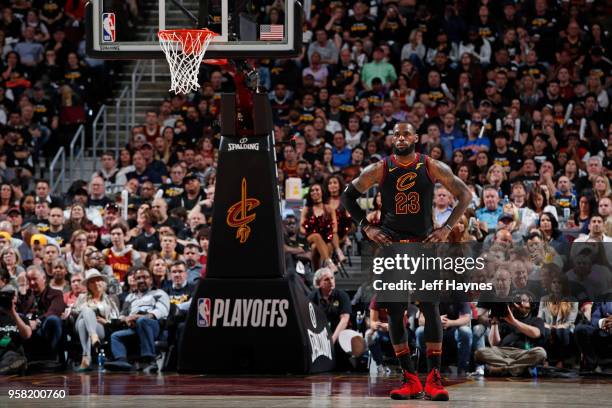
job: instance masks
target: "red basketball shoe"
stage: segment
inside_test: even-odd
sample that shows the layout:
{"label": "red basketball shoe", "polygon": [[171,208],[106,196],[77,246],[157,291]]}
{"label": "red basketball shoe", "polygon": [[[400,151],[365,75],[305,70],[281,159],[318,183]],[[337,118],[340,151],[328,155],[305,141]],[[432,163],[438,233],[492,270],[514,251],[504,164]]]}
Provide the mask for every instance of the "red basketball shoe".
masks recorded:
{"label": "red basketball shoe", "polygon": [[423,397],[423,388],[419,379],[417,375],[404,370],[403,373],[403,384],[400,388],[392,390],[390,394],[391,399],[400,400],[417,399]]}
{"label": "red basketball shoe", "polygon": [[449,401],[449,396],[448,391],[444,388],[439,370],[437,368],[433,368],[429,374],[426,380],[425,389],[425,398],[435,401]]}

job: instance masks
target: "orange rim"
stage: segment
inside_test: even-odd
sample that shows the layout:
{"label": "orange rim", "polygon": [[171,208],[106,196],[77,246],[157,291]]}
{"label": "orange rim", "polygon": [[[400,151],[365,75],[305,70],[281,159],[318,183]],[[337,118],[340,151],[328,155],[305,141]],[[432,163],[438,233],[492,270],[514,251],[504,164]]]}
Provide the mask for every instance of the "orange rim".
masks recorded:
{"label": "orange rim", "polygon": [[203,29],[173,29],[159,30],[158,35],[161,41],[175,41],[176,38],[181,43],[184,53],[188,54],[197,53],[202,51],[201,47],[204,45],[209,37],[218,36],[219,34],[205,28]]}
{"label": "orange rim", "polygon": [[204,64],[215,65],[228,65],[229,63],[227,59],[217,59],[211,58],[213,59],[205,59],[202,61]]}

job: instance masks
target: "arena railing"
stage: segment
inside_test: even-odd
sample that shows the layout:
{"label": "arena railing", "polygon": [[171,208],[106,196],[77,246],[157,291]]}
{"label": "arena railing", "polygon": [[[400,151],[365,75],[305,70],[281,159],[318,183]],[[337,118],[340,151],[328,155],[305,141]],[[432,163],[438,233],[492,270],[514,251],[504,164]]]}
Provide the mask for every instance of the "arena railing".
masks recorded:
{"label": "arena railing", "polygon": [[[80,125],[72,139],[72,140],[69,146],[69,154],[68,158],[70,177],[71,181],[75,180],[83,177],[83,167],[85,159],[85,125]],[[79,143],[78,150],[74,151]],[[64,170],[63,173],[65,178],[66,173]],[[62,184],[66,183],[62,180]]]}
{"label": "arena railing", "polygon": [[[108,141],[109,137],[108,130],[108,109],[106,105],[102,105],[93,121],[91,126],[92,136],[92,156],[97,158],[98,149],[101,142],[103,151],[108,150]],[[115,134],[115,151],[119,152],[119,135]]]}
{"label": "arena railing", "polygon": [[[52,166],[49,167],[50,179],[56,184],[52,187],[59,185],[65,186],[69,182],[89,177],[89,173],[95,171],[96,162],[94,161],[90,166],[87,160],[86,129],[85,125],[80,125],[71,139],[69,146],[67,156],[65,148],[61,153],[58,151],[52,162]],[[92,156],[95,160],[101,143],[103,152],[108,149],[108,126],[107,115],[108,109],[106,105],[102,105],[91,124],[92,145],[91,146]],[[115,150],[119,152],[119,144],[118,137],[116,134],[115,146]],[[66,162],[67,160],[68,168],[66,168]],[[65,179],[69,177],[69,181]]]}
{"label": "arena railing", "polygon": [[[49,182],[51,190],[54,194],[58,194],[59,190],[61,194],[65,193],[66,160],[66,156],[64,147],[60,147],[52,161],[49,167]],[[58,173],[56,177],[56,169]],[[57,189],[61,186],[61,190]],[[59,169],[57,168],[59,164]]]}
{"label": "arena railing", "polygon": [[[150,68],[151,82],[156,82],[156,63],[155,58],[151,60],[138,60],[131,76],[131,91],[130,122],[131,126],[136,126],[136,101],[137,91],[139,88],[141,82]],[[156,29],[151,28],[147,36],[147,41],[153,41],[156,37]]]}
{"label": "arena railing", "polygon": [[135,78],[138,76],[137,71],[141,71],[142,61],[139,60],[131,74],[131,79],[130,83],[122,88],[115,102],[115,121],[114,125],[115,141],[115,149],[118,154],[119,153],[121,140],[126,141],[130,138],[131,128],[135,123]]}
{"label": "arena railing", "polygon": [[[97,163],[96,159],[100,148],[104,151],[109,150],[110,134],[112,124],[108,123],[108,115],[109,109],[106,105],[102,105],[91,124],[91,138],[92,142],[91,149],[92,158],[91,169],[86,169],[86,150],[85,139],[86,131],[83,125],[79,127],[71,139],[68,152],[64,147],[60,148],[54,157],[49,167],[50,184],[57,194],[57,187],[61,186],[63,194],[68,175],[72,181],[83,177],[85,171],[95,172]],[[152,82],[155,82],[156,72],[155,59],[149,65],[147,61],[139,60],[133,70],[130,83],[121,89],[115,103],[114,146],[113,150],[118,154],[121,147],[121,139],[129,139],[132,126],[136,123],[136,91],[145,74],[145,70],[150,66]],[[148,36],[149,41],[155,37],[155,30],[151,29]],[[68,160],[69,170],[65,167]],[[90,177],[88,172],[85,178]]]}
{"label": "arena railing", "polygon": [[[85,129],[80,127],[72,138],[68,155],[68,161],[70,168],[69,174],[72,181],[83,177],[83,170],[96,171],[96,160],[100,148],[104,151],[109,149],[110,130],[112,125],[108,123],[108,107],[104,104],[99,110],[91,125],[92,137],[91,151],[93,160],[92,169],[85,169]],[[121,147],[121,141],[129,139],[131,127],[135,125],[135,96],[146,69],[147,61],[139,60],[132,73],[130,83],[122,88],[115,102],[114,145],[113,150],[118,153]],[[52,172],[57,184],[65,185],[68,172],[65,167],[66,155],[65,149],[63,153],[64,158],[62,162],[56,161]],[[151,74],[154,81],[155,78],[155,66],[153,61],[151,65]],[[150,37],[155,33],[151,31]],[[78,162],[78,174],[76,165]],[[56,168],[61,165],[60,169]]]}
{"label": "arena railing", "polygon": [[120,140],[122,135],[127,135],[128,139],[132,122],[131,115],[130,85],[126,85],[121,91],[115,103],[115,142],[117,153],[119,150]]}

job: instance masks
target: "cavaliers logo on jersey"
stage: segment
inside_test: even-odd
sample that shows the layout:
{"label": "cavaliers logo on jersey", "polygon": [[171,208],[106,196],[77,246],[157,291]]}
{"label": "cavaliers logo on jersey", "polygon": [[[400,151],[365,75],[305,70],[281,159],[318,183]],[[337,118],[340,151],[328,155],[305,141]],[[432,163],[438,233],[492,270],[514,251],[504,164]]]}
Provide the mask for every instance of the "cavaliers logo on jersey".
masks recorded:
{"label": "cavaliers logo on jersey", "polygon": [[415,180],[417,177],[417,173],[413,172],[409,172],[399,177],[396,182],[396,187],[397,191],[405,191],[411,188],[415,185]]}

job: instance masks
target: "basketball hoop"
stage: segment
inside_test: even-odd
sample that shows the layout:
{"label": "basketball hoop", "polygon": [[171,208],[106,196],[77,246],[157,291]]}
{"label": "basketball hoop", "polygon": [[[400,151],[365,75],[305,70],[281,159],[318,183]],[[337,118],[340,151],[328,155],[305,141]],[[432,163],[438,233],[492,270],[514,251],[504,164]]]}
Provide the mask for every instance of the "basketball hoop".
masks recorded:
{"label": "basketball hoop", "polygon": [[176,93],[186,94],[199,88],[198,78],[199,68],[203,60],[206,51],[213,37],[219,35],[208,29],[169,29],[158,31],[159,42],[169,64],[171,76],[171,85],[170,90]]}

